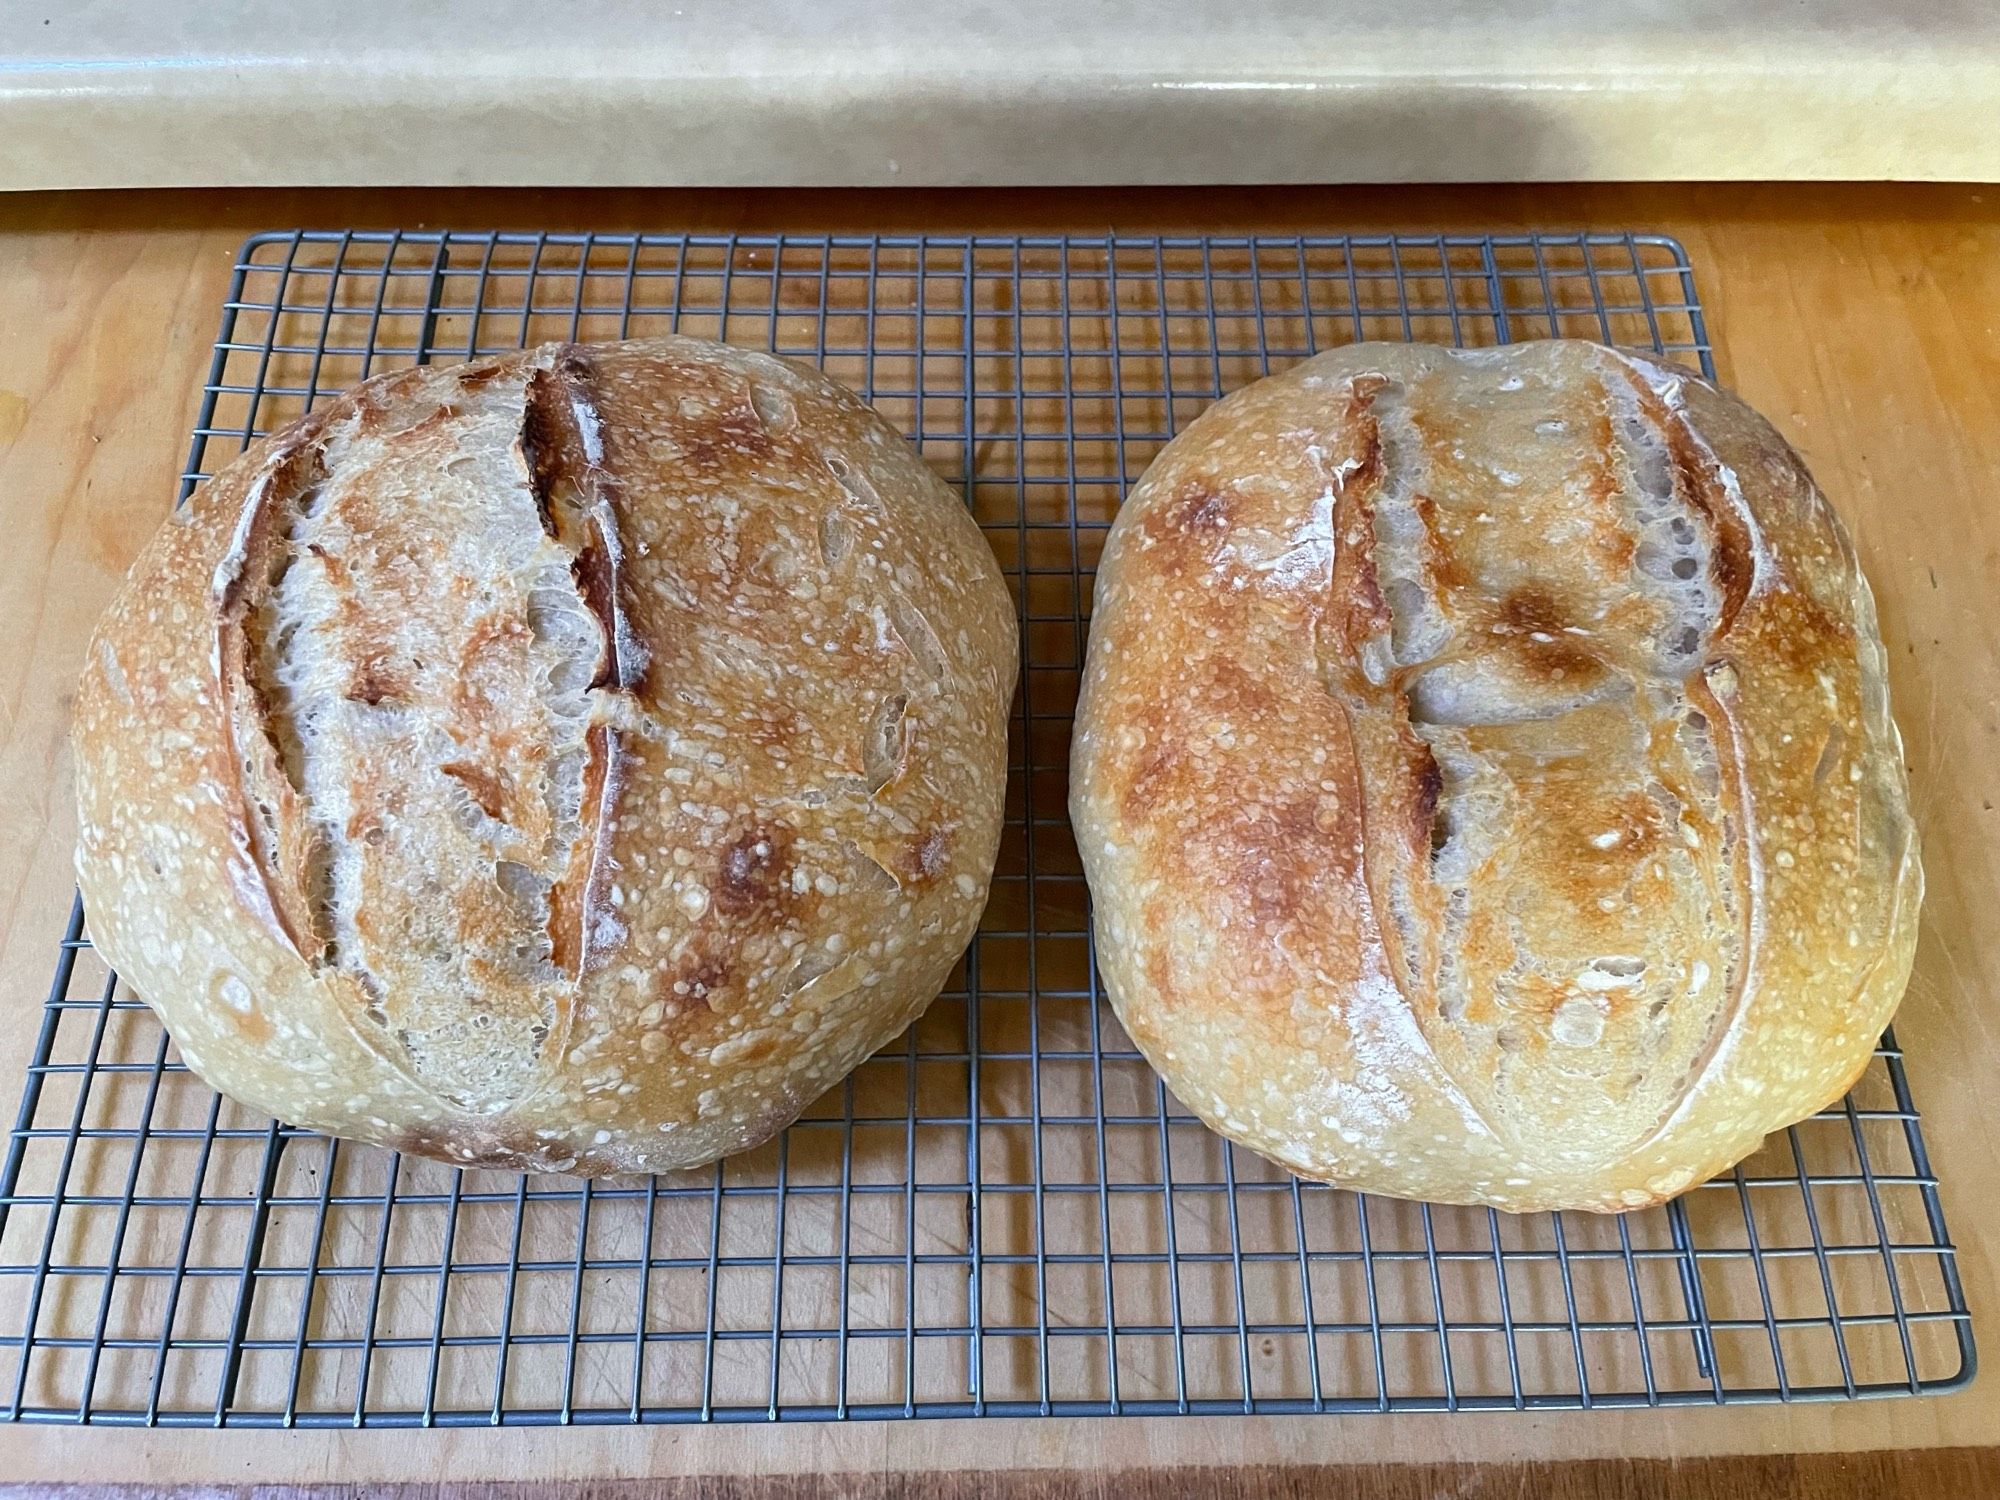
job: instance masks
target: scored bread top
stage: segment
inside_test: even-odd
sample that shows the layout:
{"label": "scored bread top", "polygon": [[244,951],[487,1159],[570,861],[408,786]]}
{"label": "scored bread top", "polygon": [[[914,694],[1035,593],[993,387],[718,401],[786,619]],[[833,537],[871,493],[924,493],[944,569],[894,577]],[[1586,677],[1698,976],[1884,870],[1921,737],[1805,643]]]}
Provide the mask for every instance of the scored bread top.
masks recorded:
{"label": "scored bread top", "polygon": [[788,362],[688,338],[553,347],[457,367],[414,369],[373,379],[257,445],[198,491],[141,558],[91,644],[77,704],[81,876],[93,939],[167,1022],[188,1064],[223,1091],[293,1122],[465,1162],[595,1172],[689,1166],[767,1138],[928,1004],[960,953],[983,904],[1001,824],[1015,642],[1012,603],[978,527],[893,428],[833,381]]}
{"label": "scored bread top", "polygon": [[1166,448],[1121,510],[1101,566],[1073,763],[1073,801],[1109,994],[1135,1040],[1180,1096],[1215,1127],[1303,1173],[1384,1193],[1512,1208],[1629,1208],[1666,1198],[1748,1154],[1763,1135],[1836,1099],[1862,1071],[1908,977],[1922,877],[1872,601],[1844,532],[1795,455],[1760,417],[1694,375],[1594,344],[1552,341],[1490,351],[1364,344],[1323,355],[1222,401]]}

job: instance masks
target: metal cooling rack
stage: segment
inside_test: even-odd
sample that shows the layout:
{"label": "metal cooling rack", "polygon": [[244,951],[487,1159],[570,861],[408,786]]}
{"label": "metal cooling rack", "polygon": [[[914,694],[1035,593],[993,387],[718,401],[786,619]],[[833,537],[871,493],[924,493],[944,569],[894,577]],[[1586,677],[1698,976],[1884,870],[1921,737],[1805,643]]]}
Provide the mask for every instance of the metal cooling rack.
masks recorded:
{"label": "metal cooling rack", "polygon": [[454,1169],[294,1131],[220,1099],[184,1070],[168,1037],[90,950],[80,909],[65,933],[0,1185],[0,1415],[19,1420],[206,1426],[600,1423],[1128,1413],[1260,1413],[1706,1404],[1943,1392],[1972,1377],[1971,1323],[1899,1053],[1889,1038],[1851,1097],[1670,1206],[1624,1217],[1507,1215],[1377,1200],[1300,1182],[1206,1132],[1152,1075],[1099,999],[1081,871],[1065,812],[1067,742],[1097,555],[1118,500],[1174,429],[1223,392],[1331,345],[1363,337],[1485,343],[1563,333],[1646,347],[1713,370],[1690,266],[1676,243],[1641,235],[1253,239],[565,236],[314,233],[259,234],[239,255],[181,492],[265,431],[373,370],[559,338],[609,338],[675,329],[797,355],[863,391],[966,496],[1018,592],[1025,628],[1008,823],[990,908],[960,969],[928,1014],[774,1143],[700,1173],[594,1182]]}

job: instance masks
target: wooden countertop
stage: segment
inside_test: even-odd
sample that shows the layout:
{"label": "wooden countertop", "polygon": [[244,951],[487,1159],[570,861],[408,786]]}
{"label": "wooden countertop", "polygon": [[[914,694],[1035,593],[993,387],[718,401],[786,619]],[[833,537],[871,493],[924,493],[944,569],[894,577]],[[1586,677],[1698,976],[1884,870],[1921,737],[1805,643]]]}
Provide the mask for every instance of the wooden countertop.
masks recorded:
{"label": "wooden countertop", "polygon": [[[1930,885],[1915,979],[1898,1021],[1982,1345],[2000,1349],[2000,1128],[1988,1104],[2000,1055],[2000,944],[1982,925],[2000,903],[2000,508],[2000,199],[1983,188],[1695,187],[1027,192],[209,192],[0,197],[0,484],[9,539],[0,552],[0,962],[0,1091],[13,1097],[70,887],[68,698],[88,626],[172,497],[235,248],[248,230],[297,224],[651,229],[1455,230],[1594,227],[1663,230],[1685,242],[1703,289],[1723,377],[1788,433],[1849,519],[1878,596],[1910,758]],[[1032,1470],[1080,1475],[1078,1493],[1119,1490],[1107,1476],[1136,1468],[1228,1465],[1231,1493],[1306,1493],[1297,1466],[1396,1460],[1442,1464],[1459,1492],[1637,1490],[1672,1471],[1702,1494],[1938,1493],[2000,1483],[2000,1406],[1983,1386],[1940,1400],[1714,1410],[1320,1418],[891,1423],[770,1428],[228,1434],[0,1427],[0,1475],[23,1479],[215,1483]],[[1967,1448],[1926,1458],[1685,1468],[1699,1455],[1882,1450]],[[1520,1470],[1510,1464],[1603,1459],[1597,1468]]]}

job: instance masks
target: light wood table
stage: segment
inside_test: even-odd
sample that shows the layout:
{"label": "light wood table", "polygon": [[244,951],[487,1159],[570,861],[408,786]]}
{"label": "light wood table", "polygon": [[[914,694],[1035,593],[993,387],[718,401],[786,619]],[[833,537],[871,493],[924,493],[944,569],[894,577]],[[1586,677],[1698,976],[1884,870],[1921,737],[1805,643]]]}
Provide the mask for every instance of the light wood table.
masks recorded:
{"label": "light wood table", "polygon": [[[2000,1130],[1989,1104],[2000,1063],[2000,944],[1982,925],[2000,901],[2000,507],[2000,193],[1985,189],[1777,186],[1120,192],[316,192],[0,197],[0,491],[6,501],[0,575],[0,978],[0,1090],[12,1099],[69,894],[73,831],[66,740],[71,685],[89,625],[173,494],[234,249],[250,229],[310,225],[692,229],[1462,230],[1591,227],[1665,230],[1686,243],[1704,292],[1723,377],[1788,433],[1849,519],[1880,601],[1931,881],[1915,980],[1899,1021],[1982,1345],[2000,1349]],[[1716,1410],[1331,1418],[934,1422],[744,1428],[255,1434],[0,1428],[0,1479],[272,1482],[1039,1470],[1046,1477],[1020,1493],[1057,1491],[1138,1493],[1121,1471],[1225,1465],[1228,1493],[1332,1493],[1288,1471],[1301,1465],[1422,1461],[1459,1494],[1524,1484],[1558,1493],[1649,1483],[1650,1463],[1705,1455],[1950,1448],[2000,1445],[2000,1403],[1978,1388],[1942,1400]],[[2000,1484],[1993,1452],[1681,1469],[1693,1493],[1935,1493]],[[1599,1467],[1517,1470],[1513,1463],[1605,1459]],[[1428,1493],[1431,1481],[1413,1472],[1384,1493]],[[920,1480],[927,1494],[960,1493],[950,1481]]]}

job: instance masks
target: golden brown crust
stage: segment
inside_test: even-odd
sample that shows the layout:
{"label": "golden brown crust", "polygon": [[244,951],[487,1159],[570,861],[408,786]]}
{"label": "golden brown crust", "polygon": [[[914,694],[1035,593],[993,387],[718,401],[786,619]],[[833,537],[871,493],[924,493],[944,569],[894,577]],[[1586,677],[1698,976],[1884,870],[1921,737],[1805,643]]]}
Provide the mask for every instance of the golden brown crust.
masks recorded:
{"label": "golden brown crust", "polygon": [[921,1011],[958,957],[982,907],[1001,826],[1007,709],[1016,666],[1013,609],[988,549],[964,510],[876,414],[815,371],[686,338],[588,348],[564,347],[377,378],[259,444],[199,490],[141,558],[92,641],[77,703],[79,870],[95,943],[164,1018],[190,1066],[223,1091],[295,1123],[465,1163],[595,1173],[683,1168],[762,1141]]}
{"label": "golden brown crust", "polygon": [[1377,1192],[1505,1207],[1623,1209],[1661,1200],[1741,1159],[1763,1135],[1834,1100],[1863,1066],[1907,979],[1922,881],[1872,605],[1844,532],[1793,454],[1761,418],[1693,375],[1589,344],[1550,343],[1468,354],[1418,346],[1363,345],[1327,354],[1221,402],[1162,452],[1120,513],[1101,566],[1072,767],[1072,797],[1108,992],[1128,1030],[1176,1091],[1214,1127],[1306,1174]]}

